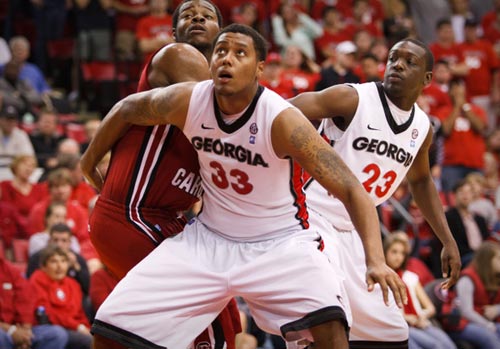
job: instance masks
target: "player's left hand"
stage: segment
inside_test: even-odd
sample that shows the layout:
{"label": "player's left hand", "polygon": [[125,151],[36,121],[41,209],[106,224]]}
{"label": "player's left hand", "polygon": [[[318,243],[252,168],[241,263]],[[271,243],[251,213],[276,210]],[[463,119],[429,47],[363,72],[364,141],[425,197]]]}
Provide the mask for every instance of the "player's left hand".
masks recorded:
{"label": "player's left hand", "polygon": [[373,291],[376,283],[378,283],[382,289],[384,302],[387,305],[389,305],[389,287],[391,290],[395,300],[399,308],[403,308],[403,304],[407,304],[407,297],[406,286],[394,270],[384,263],[382,263],[375,265],[367,265],[366,280],[369,292]]}
{"label": "player's left hand", "polygon": [[458,280],[460,276],[461,266],[461,261],[459,251],[455,241],[453,239],[451,242],[444,244],[443,248],[441,252],[441,257],[442,273],[444,278],[448,279],[441,284],[442,289],[448,289],[454,285]]}

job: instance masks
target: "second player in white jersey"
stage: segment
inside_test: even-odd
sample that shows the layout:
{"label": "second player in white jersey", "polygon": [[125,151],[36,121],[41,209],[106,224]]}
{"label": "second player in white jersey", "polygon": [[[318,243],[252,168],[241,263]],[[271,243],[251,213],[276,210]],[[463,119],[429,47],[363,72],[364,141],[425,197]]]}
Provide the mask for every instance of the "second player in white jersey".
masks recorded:
{"label": "second player in white jersey", "polygon": [[[357,91],[359,98],[358,108],[350,124],[345,131],[340,130],[331,119],[324,119],[320,126],[320,131],[323,137],[329,142],[348,165],[370,195],[376,206],[388,199],[392,195],[406,175],[426,137],[429,131],[430,123],[426,114],[415,104],[409,112],[402,111],[386,98],[381,82],[362,84],[352,85]],[[352,222],[343,204],[325,193],[325,189],[311,179],[306,184],[308,205],[330,221],[339,230],[354,230]],[[392,114],[406,115],[406,119],[399,125]],[[375,116],[384,115],[384,118]]]}

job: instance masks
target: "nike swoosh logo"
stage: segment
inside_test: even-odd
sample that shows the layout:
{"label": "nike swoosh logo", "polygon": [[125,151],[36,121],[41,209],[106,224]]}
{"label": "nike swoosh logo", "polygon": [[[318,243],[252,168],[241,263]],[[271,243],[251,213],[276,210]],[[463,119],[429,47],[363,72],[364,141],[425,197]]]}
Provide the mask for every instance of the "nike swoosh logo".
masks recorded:
{"label": "nike swoosh logo", "polygon": [[380,129],[372,127],[368,124],[367,127],[369,130],[373,130],[380,131]]}
{"label": "nike swoosh logo", "polygon": [[203,124],[201,125],[202,129],[211,130],[213,130],[215,128],[206,126]]}

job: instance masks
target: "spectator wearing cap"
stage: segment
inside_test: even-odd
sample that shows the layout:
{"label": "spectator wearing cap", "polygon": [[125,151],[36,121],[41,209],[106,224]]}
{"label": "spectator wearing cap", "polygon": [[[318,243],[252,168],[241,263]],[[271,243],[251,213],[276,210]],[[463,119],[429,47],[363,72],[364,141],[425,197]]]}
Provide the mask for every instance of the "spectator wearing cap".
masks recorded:
{"label": "spectator wearing cap", "polygon": [[500,91],[498,71],[500,65],[491,43],[485,40],[479,39],[477,31],[479,23],[475,17],[467,17],[464,26],[464,42],[458,46],[463,55],[465,63],[468,66],[469,72],[465,78],[465,82],[467,93],[467,99],[474,104],[479,106],[485,110],[488,116],[488,122],[489,130],[494,130],[496,127],[496,115],[494,106],[500,104]]}
{"label": "spectator wearing cap", "polygon": [[357,50],[356,45],[351,41],[343,41],[337,45],[335,52],[335,57],[328,60],[332,63],[321,70],[321,77],[319,81],[316,85],[316,90],[322,90],[331,86],[346,83],[360,83],[360,78],[353,71],[356,61],[355,55]]}
{"label": "spectator wearing cap", "polygon": [[35,153],[27,133],[17,127],[19,113],[15,107],[9,105],[5,105],[0,111],[0,180],[12,179],[12,175],[10,172],[9,167],[14,157],[21,155],[34,155]]}
{"label": "spectator wearing cap", "polygon": [[293,97],[295,94],[293,85],[293,81],[284,77],[283,72],[283,68],[281,56],[278,52],[272,52],[268,54],[266,59],[262,75],[260,80],[260,84],[272,90],[277,93],[281,96],[286,99]]}

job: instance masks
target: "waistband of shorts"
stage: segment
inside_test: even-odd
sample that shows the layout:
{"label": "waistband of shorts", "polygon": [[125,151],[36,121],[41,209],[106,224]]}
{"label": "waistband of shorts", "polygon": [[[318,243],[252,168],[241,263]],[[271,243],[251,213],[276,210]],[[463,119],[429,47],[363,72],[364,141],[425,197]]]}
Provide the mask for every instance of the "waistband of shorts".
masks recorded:
{"label": "waistband of shorts", "polygon": [[[161,215],[167,218],[169,217],[173,218],[177,218],[180,216],[184,216],[180,213],[164,208],[137,207],[136,207],[142,214],[147,215]],[[95,206],[101,206],[113,209],[117,209],[125,212],[129,208],[125,204],[108,199],[99,196]]]}

